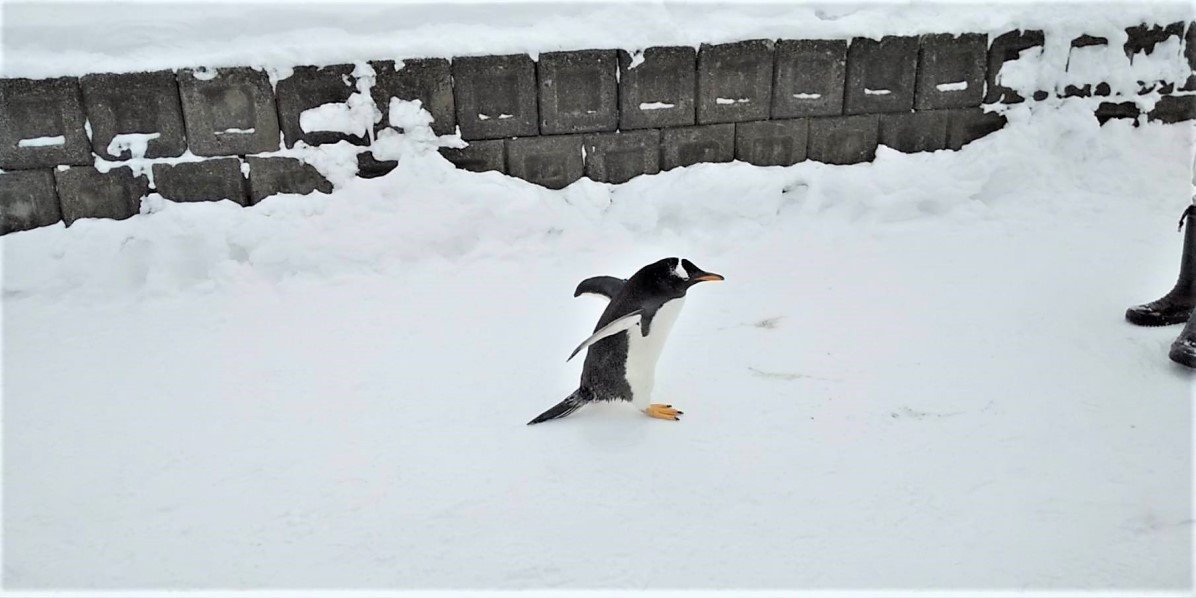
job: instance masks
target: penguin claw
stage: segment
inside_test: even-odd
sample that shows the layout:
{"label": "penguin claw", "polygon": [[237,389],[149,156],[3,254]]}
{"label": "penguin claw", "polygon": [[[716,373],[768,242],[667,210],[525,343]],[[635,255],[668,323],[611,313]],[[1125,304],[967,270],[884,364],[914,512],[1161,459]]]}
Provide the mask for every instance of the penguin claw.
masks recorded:
{"label": "penguin claw", "polygon": [[679,417],[683,412],[673,408],[672,405],[656,404],[651,404],[643,411],[648,415],[654,418],[679,421]]}

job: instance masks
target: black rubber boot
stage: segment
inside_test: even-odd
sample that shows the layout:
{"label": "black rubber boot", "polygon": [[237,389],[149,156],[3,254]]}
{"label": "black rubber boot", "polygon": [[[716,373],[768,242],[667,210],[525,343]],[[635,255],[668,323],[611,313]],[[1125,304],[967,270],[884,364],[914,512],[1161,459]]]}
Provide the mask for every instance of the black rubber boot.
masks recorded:
{"label": "black rubber boot", "polygon": [[1196,203],[1186,209],[1180,219],[1179,228],[1185,232],[1179,277],[1175,287],[1163,297],[1155,301],[1129,308],[1126,313],[1126,319],[1133,324],[1144,326],[1159,326],[1184,323],[1189,321],[1196,306],[1196,227],[1189,222],[1185,225],[1185,221],[1196,214]]}
{"label": "black rubber boot", "polygon": [[1187,324],[1179,336],[1172,344],[1169,355],[1170,359],[1182,365],[1192,368],[1196,368],[1196,313],[1189,319]]}

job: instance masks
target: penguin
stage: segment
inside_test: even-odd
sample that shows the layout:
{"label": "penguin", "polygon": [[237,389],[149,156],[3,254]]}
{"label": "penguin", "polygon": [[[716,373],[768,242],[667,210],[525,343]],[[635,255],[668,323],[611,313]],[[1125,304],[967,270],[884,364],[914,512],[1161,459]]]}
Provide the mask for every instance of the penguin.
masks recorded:
{"label": "penguin", "polygon": [[609,276],[588,278],[579,284],[573,295],[593,294],[608,298],[610,302],[596,324],[593,334],[578,345],[567,361],[588,347],[578,389],[559,403],[530,421],[528,425],[566,417],[587,403],[602,401],[627,401],[647,415],[658,419],[677,420],[683,413],[670,405],[650,403],[656,364],[666,339],[691,287],[701,282],[725,280],[723,276],[704,271],[686,259],[673,257],[663,259],[643,267],[627,280]]}

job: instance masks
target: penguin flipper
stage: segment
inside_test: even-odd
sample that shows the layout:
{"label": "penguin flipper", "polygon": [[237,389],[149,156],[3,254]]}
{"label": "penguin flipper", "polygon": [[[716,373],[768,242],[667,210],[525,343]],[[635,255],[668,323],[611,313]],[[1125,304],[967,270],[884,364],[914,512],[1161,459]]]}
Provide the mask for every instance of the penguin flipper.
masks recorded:
{"label": "penguin flipper", "polygon": [[641,326],[640,325],[642,337],[646,337],[649,336],[651,323],[656,313],[660,307],[660,305],[648,305],[641,309],[642,313]]}
{"label": "penguin flipper", "polygon": [[577,287],[574,294],[574,298],[586,293],[605,296],[609,299],[613,299],[623,287],[626,282],[626,280],[610,276],[598,276],[583,280]]}
{"label": "penguin flipper", "polygon": [[632,312],[607,324],[595,332],[578,346],[571,354],[567,360],[570,361],[578,352],[602,339],[628,330],[640,324],[644,310],[640,309]]}

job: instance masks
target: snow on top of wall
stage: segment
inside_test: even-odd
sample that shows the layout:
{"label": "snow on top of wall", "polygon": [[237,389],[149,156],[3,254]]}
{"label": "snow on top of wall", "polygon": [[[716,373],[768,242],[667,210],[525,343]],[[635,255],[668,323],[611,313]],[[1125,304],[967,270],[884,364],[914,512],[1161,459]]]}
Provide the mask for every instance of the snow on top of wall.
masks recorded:
{"label": "snow on top of wall", "polygon": [[750,2],[719,4],[669,1],[646,3],[513,2],[500,4],[424,2],[373,4],[330,0],[319,4],[261,2],[241,4],[108,2],[104,3],[7,3],[4,11],[2,76],[41,77],[196,67],[252,66],[279,70],[296,65],[324,65],[370,59],[459,56],[597,48],[621,48],[632,51],[656,45],[696,45],[759,38],[839,38],[943,32],[984,32],[996,34],[1015,29],[1043,29],[1067,39],[1086,33],[1105,35],[1142,22],[1162,24],[1192,19],[1191,6],[1185,1],[1108,3],[1051,1],[983,3],[961,5],[948,3],[815,3],[798,6],[787,3]]}

